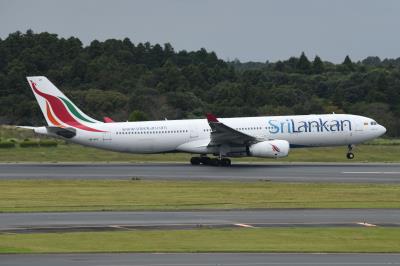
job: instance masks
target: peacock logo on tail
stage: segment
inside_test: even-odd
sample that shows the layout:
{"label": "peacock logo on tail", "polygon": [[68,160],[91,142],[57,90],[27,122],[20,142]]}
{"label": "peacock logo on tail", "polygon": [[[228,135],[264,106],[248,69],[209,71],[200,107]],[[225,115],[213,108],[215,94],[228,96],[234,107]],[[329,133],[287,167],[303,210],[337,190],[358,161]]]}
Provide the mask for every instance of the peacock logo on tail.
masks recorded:
{"label": "peacock logo on tail", "polygon": [[50,122],[55,126],[59,127],[64,128],[69,126],[87,131],[94,132],[106,132],[85,125],[82,123],[90,123],[94,124],[96,122],[80,112],[69,100],[61,96],[57,97],[43,92],[39,90],[36,83],[29,79],[32,88],[34,92],[42,97],[46,100],[46,107],[45,114]]}

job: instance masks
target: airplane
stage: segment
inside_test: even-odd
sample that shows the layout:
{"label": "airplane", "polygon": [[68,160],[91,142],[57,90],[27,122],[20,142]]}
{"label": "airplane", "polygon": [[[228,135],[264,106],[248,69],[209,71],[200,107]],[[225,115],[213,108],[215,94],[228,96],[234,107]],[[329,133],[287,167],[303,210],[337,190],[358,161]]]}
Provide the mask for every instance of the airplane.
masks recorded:
{"label": "airplane", "polygon": [[249,156],[265,158],[278,158],[288,156],[290,148],[340,146],[348,146],[347,159],[353,159],[354,155],[352,151],[354,145],[379,137],[385,133],[386,129],[371,118],[348,114],[322,114],[279,116],[240,117],[230,118],[218,118],[210,113],[206,113],[206,119],[167,120],[134,122],[115,122],[108,117],[104,118],[104,122],[98,121],[87,115],[82,111],[44,76],[26,77],[47,122],[47,126],[35,127],[20,126],[24,128],[33,129],[35,133],[63,139],[70,142],[106,150],[121,152],[143,154],[181,152],[195,154],[189,161],[193,165],[231,166],[231,157],[242,157]]}

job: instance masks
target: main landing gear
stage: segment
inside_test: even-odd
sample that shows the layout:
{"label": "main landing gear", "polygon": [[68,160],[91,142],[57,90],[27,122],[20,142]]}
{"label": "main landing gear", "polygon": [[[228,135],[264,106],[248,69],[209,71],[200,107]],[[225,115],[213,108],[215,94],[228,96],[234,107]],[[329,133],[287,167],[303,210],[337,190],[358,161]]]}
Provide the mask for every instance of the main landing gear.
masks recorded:
{"label": "main landing gear", "polygon": [[231,160],[228,158],[220,158],[222,159],[216,158],[211,158],[204,156],[200,156],[202,157],[193,157],[190,159],[190,163],[193,165],[197,165],[204,164],[202,165],[220,166],[230,166],[231,164]]}
{"label": "main landing gear", "polygon": [[351,145],[348,145],[348,149],[347,156],[346,154],[347,159],[352,159],[354,158],[354,154],[352,153],[353,145],[349,144]]}

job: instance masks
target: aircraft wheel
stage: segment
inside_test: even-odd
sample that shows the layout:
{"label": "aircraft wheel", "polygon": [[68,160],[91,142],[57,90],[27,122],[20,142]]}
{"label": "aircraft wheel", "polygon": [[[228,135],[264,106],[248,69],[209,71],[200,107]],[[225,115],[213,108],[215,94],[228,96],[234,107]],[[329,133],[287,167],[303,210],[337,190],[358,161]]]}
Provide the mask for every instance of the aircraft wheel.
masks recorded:
{"label": "aircraft wheel", "polygon": [[199,165],[201,162],[201,158],[199,157],[193,157],[190,159],[190,163],[193,165]]}
{"label": "aircraft wheel", "polygon": [[230,166],[231,164],[231,160],[228,158],[225,158],[221,159],[221,165],[224,166]]}
{"label": "aircraft wheel", "polygon": [[220,166],[221,165],[221,161],[217,158],[214,158],[210,159],[210,164],[214,166]]}
{"label": "aircraft wheel", "polygon": [[349,153],[348,152],[346,156],[347,158],[348,159],[353,159],[354,158],[354,154],[350,152]]}
{"label": "aircraft wheel", "polygon": [[200,157],[201,163],[204,165],[210,165],[210,163],[211,159],[208,157]]}

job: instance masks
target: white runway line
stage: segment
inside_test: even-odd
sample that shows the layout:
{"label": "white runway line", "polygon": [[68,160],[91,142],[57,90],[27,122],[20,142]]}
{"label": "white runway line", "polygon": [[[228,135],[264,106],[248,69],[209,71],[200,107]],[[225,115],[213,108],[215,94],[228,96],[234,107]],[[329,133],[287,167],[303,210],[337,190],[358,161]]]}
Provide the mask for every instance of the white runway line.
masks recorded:
{"label": "white runway line", "polygon": [[374,172],[370,171],[372,172],[340,172],[343,174],[389,174],[387,175],[394,174],[400,174],[400,172],[382,172],[372,171]]}
{"label": "white runway line", "polygon": [[256,227],[246,224],[236,223],[238,224],[233,224],[236,226],[248,228],[254,228]]}
{"label": "white runway line", "polygon": [[368,227],[376,227],[377,225],[364,222],[359,222],[356,224]]}
{"label": "white runway line", "polygon": [[113,228],[127,230],[132,230],[129,228],[127,228],[123,226],[117,225],[110,225],[107,227]]}

